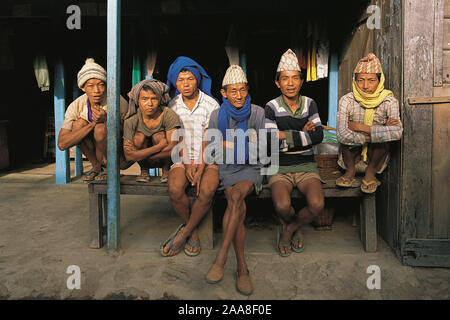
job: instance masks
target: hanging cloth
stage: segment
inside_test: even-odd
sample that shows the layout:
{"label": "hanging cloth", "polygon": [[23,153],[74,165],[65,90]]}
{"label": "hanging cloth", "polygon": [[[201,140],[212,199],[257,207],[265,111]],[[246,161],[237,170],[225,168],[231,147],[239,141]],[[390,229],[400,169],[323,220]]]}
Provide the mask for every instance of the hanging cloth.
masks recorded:
{"label": "hanging cloth", "polygon": [[326,21],[321,21],[320,25],[321,25],[320,35],[319,38],[317,50],[317,78],[319,79],[328,78],[328,72],[329,50],[329,41],[327,35],[327,27]]}
{"label": "hanging cloth", "polygon": [[239,65],[239,52],[238,43],[237,39],[234,25],[232,24],[229,31],[225,46],[225,50],[228,57],[229,63],[231,65]]}
{"label": "hanging cloth", "polygon": [[46,59],[42,54],[40,54],[34,57],[33,66],[38,86],[42,91],[48,91],[50,88],[50,84],[49,73],[47,64]]}
{"label": "hanging cloth", "polygon": [[132,76],[132,87],[141,81],[141,68],[139,56],[136,52],[136,50],[133,50],[133,57]]}

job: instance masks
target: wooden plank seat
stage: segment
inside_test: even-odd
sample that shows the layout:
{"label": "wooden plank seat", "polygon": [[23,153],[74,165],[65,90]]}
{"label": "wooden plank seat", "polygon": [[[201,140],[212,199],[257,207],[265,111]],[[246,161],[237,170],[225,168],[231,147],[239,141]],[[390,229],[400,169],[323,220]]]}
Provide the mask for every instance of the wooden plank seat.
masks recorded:
{"label": "wooden plank seat", "polygon": [[[320,173],[325,183],[323,186],[325,198],[357,198],[360,202],[360,235],[363,246],[366,252],[376,252],[377,246],[375,195],[367,195],[362,192],[359,187],[347,188],[340,188],[335,185],[335,179],[341,174]],[[89,194],[90,229],[91,239],[90,248],[101,248],[104,243],[104,237],[106,234],[107,190],[106,182],[102,181],[93,181],[88,184]],[[135,181],[136,175],[125,175],[120,178],[120,194],[143,195],[168,196],[168,192],[167,183],[159,183],[160,177],[152,177],[150,182],[141,183]],[[202,248],[209,249],[213,249],[213,213],[211,207],[210,211],[206,214],[199,226],[199,236],[202,244]],[[253,194],[248,197],[262,199],[266,199],[271,198],[271,193],[269,187],[265,186],[259,195]],[[195,188],[188,188],[188,196],[192,201],[195,197]],[[292,193],[292,198],[302,198],[304,197],[296,188]],[[218,192],[215,198],[224,198],[224,193]],[[360,183],[361,178],[357,177],[358,182]]]}

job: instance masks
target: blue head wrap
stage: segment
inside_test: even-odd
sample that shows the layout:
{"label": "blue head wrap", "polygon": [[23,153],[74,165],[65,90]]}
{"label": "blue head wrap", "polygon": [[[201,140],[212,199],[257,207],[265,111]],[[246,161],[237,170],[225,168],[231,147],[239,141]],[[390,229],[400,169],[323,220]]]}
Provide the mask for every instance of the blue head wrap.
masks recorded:
{"label": "blue head wrap", "polygon": [[172,63],[169,69],[167,77],[167,86],[169,86],[169,93],[171,98],[172,98],[180,93],[177,89],[176,84],[179,73],[183,70],[188,70],[193,74],[197,81],[197,85],[200,90],[206,94],[214,98],[211,93],[211,88],[212,80],[203,68],[196,62],[190,58],[184,56],[180,56]]}

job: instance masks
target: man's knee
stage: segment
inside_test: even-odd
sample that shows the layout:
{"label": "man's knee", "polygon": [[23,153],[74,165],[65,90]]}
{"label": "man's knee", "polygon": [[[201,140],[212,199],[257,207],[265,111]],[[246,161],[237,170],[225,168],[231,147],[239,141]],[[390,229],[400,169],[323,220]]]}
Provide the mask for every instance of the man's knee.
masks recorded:
{"label": "man's knee", "polygon": [[136,132],[133,137],[133,142],[137,149],[139,149],[143,148],[146,138],[144,134],[140,132]]}
{"label": "man's knee", "polygon": [[274,207],[276,212],[283,217],[287,217],[289,215],[291,207],[291,204],[290,199],[286,200],[281,200],[279,199],[275,200],[274,198]]}
{"label": "man's knee", "polygon": [[241,205],[245,198],[244,197],[239,191],[236,191],[232,190],[227,197],[227,200],[231,207],[238,207]]}
{"label": "man's knee", "polygon": [[169,197],[174,201],[179,201],[184,195],[185,191],[182,185],[178,183],[172,183],[168,185],[168,187]]}
{"label": "man's knee", "polygon": [[107,137],[107,129],[106,124],[102,123],[97,123],[94,129],[94,139],[97,141],[104,141]]}
{"label": "man's knee", "polygon": [[315,197],[309,201],[308,202],[308,210],[313,214],[311,215],[316,216],[320,214],[320,213],[324,208],[324,198],[322,197]]}
{"label": "man's knee", "polygon": [[199,195],[197,199],[201,203],[206,204],[211,203],[215,195],[216,191],[217,188],[214,186],[205,185],[201,185]]}
{"label": "man's knee", "polygon": [[165,139],[165,132],[163,131],[159,132],[158,132],[152,135],[152,141],[153,145],[155,145],[159,143],[162,139]]}

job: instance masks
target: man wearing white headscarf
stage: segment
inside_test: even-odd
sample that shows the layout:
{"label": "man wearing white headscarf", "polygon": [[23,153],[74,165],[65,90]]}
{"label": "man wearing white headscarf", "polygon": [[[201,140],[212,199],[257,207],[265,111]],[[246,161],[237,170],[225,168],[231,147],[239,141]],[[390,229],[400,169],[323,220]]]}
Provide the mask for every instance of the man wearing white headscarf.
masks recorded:
{"label": "man wearing white headscarf", "polygon": [[263,177],[261,173],[262,166],[259,160],[254,157],[255,146],[260,147],[258,136],[260,130],[264,130],[264,109],[251,103],[246,76],[240,66],[233,65],[228,68],[223,81],[221,93],[223,97],[223,102],[219,110],[212,111],[208,133],[214,129],[222,138],[221,146],[214,140],[215,145],[222,150],[221,156],[215,155],[214,160],[218,165],[220,181],[219,190],[223,190],[227,201],[227,206],[223,219],[223,241],[214,261],[206,275],[206,282],[211,283],[217,283],[222,279],[224,272],[230,245],[233,241],[237,263],[236,288],[241,294],[249,295],[253,292],[253,288],[244,254],[245,239],[246,233],[244,222],[246,214],[245,198],[255,190],[257,193],[261,190]]}
{"label": "man wearing white headscarf", "polygon": [[[63,151],[68,149],[75,145],[79,147],[80,151],[86,156],[91,163],[92,168],[83,178],[84,181],[99,180],[106,180],[106,164],[107,130],[106,121],[107,117],[106,112],[106,71],[90,57],[78,73],[77,77],[78,87],[85,92],[68,106],[62,127],[58,137],[58,148]],[[123,123],[128,108],[128,104],[124,98],[120,95],[120,131],[122,131]],[[132,164],[126,161],[123,155],[123,151],[119,151],[119,158],[120,168],[125,169]]]}

